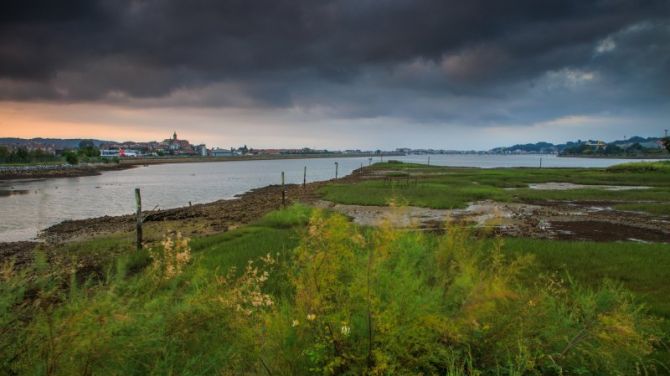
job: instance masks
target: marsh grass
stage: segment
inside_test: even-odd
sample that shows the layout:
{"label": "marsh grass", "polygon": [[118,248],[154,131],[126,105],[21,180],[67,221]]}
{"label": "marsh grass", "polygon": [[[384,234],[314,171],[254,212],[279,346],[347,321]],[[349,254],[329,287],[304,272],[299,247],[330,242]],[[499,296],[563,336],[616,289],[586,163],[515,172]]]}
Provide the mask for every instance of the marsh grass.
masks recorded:
{"label": "marsh grass", "polygon": [[[661,338],[658,323],[618,281],[603,282],[600,276],[629,283],[634,290],[658,283],[660,276],[628,282],[624,264],[655,257],[657,261],[639,265],[662,273],[664,247],[645,254],[621,246],[608,254],[605,247],[589,255],[592,264],[582,265],[575,255],[588,245],[568,246],[564,257],[575,278],[558,275],[562,242],[550,243],[542,253],[543,242],[493,240],[479,237],[466,228],[452,227],[442,236],[395,230],[389,227],[360,228],[339,215],[297,205],[269,215],[256,223],[219,235],[184,240],[172,235],[143,267],[145,256],[119,255],[102,279],[77,280],[75,264],[54,262],[40,257],[31,270],[17,271],[8,264],[0,272],[1,361],[5,372],[23,374],[305,374],[610,374],[659,370],[652,355]],[[156,278],[158,266],[165,277],[168,265],[160,257],[176,260],[187,248],[190,255],[169,278]],[[617,260],[614,267],[592,275],[587,272],[600,261]],[[139,270],[129,274],[129,265]]]}
{"label": "marsh grass", "polygon": [[[379,163],[372,166],[373,170],[389,171],[389,174],[410,173],[418,177],[418,184],[405,187],[400,187],[387,184],[381,179],[366,180],[354,183],[332,183],[320,189],[325,199],[344,204],[375,205],[385,205],[392,197],[400,197],[410,205],[435,208],[464,208],[470,202],[487,199],[503,202],[561,200],[614,201],[630,202],[647,201],[670,203],[670,174],[664,169],[668,162],[659,162],[663,168],[642,168],[638,166],[634,168],[586,169],[555,169],[513,168],[486,169],[441,167],[410,164],[399,164]],[[644,185],[651,189],[610,191],[594,187],[570,190],[541,190],[529,189],[527,185],[548,182],[570,183],[588,185],[614,185],[633,186]]]}

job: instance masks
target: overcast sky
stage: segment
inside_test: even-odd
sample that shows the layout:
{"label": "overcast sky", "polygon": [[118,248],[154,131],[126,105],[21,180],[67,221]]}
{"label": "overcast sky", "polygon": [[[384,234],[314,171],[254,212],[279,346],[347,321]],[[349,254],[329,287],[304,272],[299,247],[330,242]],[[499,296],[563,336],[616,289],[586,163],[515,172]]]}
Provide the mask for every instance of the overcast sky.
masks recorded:
{"label": "overcast sky", "polygon": [[634,135],[657,136],[670,126],[670,0],[355,0],[333,1],[311,0],[74,0],[4,0],[0,16],[0,137],[81,137],[144,141],[167,138],[174,131],[193,142],[217,146],[364,148],[425,147],[451,149],[485,149],[509,144],[542,141],[562,142],[579,138],[612,140]]}

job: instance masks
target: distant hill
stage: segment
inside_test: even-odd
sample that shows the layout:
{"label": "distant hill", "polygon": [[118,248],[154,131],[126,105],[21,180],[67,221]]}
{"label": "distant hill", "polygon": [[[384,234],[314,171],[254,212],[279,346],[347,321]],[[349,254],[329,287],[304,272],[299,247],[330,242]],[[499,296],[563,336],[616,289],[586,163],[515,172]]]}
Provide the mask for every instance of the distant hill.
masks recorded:
{"label": "distant hill", "polygon": [[49,145],[54,145],[56,149],[68,149],[77,148],[81,141],[87,140],[91,140],[97,148],[104,143],[109,143],[110,141],[101,140],[93,139],[94,140],[81,138],[73,139],[45,138],[34,138],[30,139],[16,138],[0,138],[0,145],[4,144],[15,145],[26,145],[34,143]]}
{"label": "distant hill", "polygon": [[[573,150],[582,149],[587,145],[599,144],[598,140],[578,140],[560,144],[555,144],[547,142],[543,142],[524,144],[519,144],[508,147],[498,147],[490,150],[491,153],[500,154],[521,154],[525,153],[554,154],[561,154]],[[641,147],[644,149],[659,149],[658,142],[662,139],[659,137],[642,137],[636,136],[623,140],[618,140],[607,143],[605,145],[615,146],[624,150],[634,146],[637,148]]]}
{"label": "distant hill", "polygon": [[533,143],[525,144],[519,144],[509,147],[500,147],[492,149],[491,152],[496,153],[506,154],[513,153],[542,153],[546,154],[553,153],[558,153],[558,146],[551,143],[544,142]]}

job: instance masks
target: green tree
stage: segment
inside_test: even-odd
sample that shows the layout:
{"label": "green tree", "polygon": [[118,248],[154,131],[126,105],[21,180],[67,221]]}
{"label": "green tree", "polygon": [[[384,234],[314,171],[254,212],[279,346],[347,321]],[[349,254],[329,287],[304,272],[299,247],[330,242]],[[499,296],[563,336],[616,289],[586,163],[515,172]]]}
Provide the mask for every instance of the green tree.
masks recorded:
{"label": "green tree", "polygon": [[614,155],[621,154],[625,151],[623,149],[618,146],[614,144],[609,144],[605,147],[604,152],[605,154],[610,155]]}
{"label": "green tree", "polygon": [[76,152],[70,151],[66,151],[64,154],[65,159],[67,163],[73,165],[77,165],[79,162],[79,157]]}
{"label": "green tree", "polygon": [[664,147],[665,147],[668,152],[670,152],[670,137],[664,137],[661,141]]}
{"label": "green tree", "polygon": [[100,152],[98,148],[97,148],[92,140],[82,140],[79,144],[78,152],[79,156],[86,157],[98,157],[100,156]]}
{"label": "green tree", "polygon": [[29,153],[27,149],[23,147],[20,147],[14,151],[10,157],[10,162],[21,163],[26,163],[30,162],[30,157]]}
{"label": "green tree", "polygon": [[10,152],[8,148],[4,146],[0,146],[0,162],[6,162],[8,159],[10,155]]}

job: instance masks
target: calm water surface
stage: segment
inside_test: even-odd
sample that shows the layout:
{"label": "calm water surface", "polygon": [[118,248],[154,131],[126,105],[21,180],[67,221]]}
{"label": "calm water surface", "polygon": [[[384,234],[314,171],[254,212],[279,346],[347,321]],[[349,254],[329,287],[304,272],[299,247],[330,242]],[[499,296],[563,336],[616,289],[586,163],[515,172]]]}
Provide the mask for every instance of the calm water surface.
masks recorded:
{"label": "calm water surface", "polygon": [[[119,171],[106,172],[98,176],[29,180],[0,181],[0,242],[34,239],[40,230],[67,219],[82,219],[107,215],[119,215],[132,213],[134,209],[134,188],[139,187],[142,191],[143,207],[148,210],[156,207],[164,209],[185,206],[189,203],[206,203],[221,199],[232,198],[251,189],[280,183],[281,170],[286,173],[286,183],[302,183],[303,169],[306,165],[308,181],[328,180],[334,177],[335,170],[334,163],[339,162],[339,175],[344,176],[368,162],[368,158],[318,158],[316,159],[220,162],[155,165]],[[540,162],[540,156],[430,155],[430,164],[435,165],[481,167],[485,168],[504,167],[537,167]],[[546,167],[604,167],[624,162],[626,160],[567,158],[559,158],[552,156],[542,156],[542,164]],[[408,162],[426,163],[429,156],[391,157]]]}

